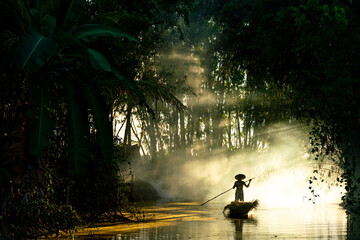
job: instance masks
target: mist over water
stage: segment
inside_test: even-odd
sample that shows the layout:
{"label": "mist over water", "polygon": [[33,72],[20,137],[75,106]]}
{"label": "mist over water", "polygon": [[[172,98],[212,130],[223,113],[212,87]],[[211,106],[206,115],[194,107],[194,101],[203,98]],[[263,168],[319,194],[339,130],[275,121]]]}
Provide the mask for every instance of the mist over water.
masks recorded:
{"label": "mist over water", "polygon": [[[241,173],[246,175],[246,180],[255,177],[248,188],[244,187],[245,201],[259,199],[262,207],[291,207],[312,204],[314,199],[316,204],[327,203],[340,203],[342,187],[335,187],[329,188],[328,182],[320,183],[315,190],[319,197],[314,198],[309,187],[309,177],[313,176],[313,172],[316,167],[316,161],[309,157],[306,147],[308,137],[306,129],[299,125],[290,127],[278,123],[267,131],[271,139],[271,145],[263,151],[242,151],[234,154],[227,152],[225,148],[212,151],[203,156],[191,157],[186,157],[179,154],[151,166],[139,161],[135,168],[135,175],[153,184],[158,190],[163,199],[169,201],[205,201],[231,188],[235,182],[234,175]],[[227,202],[234,200],[235,189],[217,198],[216,200]]]}
{"label": "mist over water", "polygon": [[[306,204],[321,203],[340,203],[342,187],[330,187],[328,183],[335,180],[330,178],[316,186],[316,192],[320,197],[314,197],[309,188],[309,179],[313,174],[314,169],[317,169],[316,162],[309,152],[308,128],[299,124],[279,123],[269,127],[263,132],[257,135],[268,135],[267,144],[261,151],[244,151],[230,152],[226,147],[206,152],[203,145],[194,145],[193,148],[204,152],[202,155],[190,156],[177,150],[176,154],[152,164],[144,160],[140,160],[134,164],[135,177],[148,181],[155,186],[164,200],[177,201],[205,201],[231,188],[235,181],[234,176],[242,172],[247,176],[246,180],[255,177],[249,188],[244,188],[245,201],[260,199],[261,206],[272,207],[282,207],[297,206]],[[161,54],[161,64],[167,65],[171,64],[176,70],[178,76],[187,75],[187,84],[192,87],[197,97],[185,105],[191,105],[205,107],[216,103],[216,98],[212,93],[201,87],[204,76],[204,70],[200,65],[199,57],[194,56],[190,57],[187,51],[180,51],[178,46],[172,53]],[[234,200],[235,189],[221,196],[215,200],[228,202]],[[227,100],[236,98],[229,97]],[[231,102],[226,104],[237,104]]]}

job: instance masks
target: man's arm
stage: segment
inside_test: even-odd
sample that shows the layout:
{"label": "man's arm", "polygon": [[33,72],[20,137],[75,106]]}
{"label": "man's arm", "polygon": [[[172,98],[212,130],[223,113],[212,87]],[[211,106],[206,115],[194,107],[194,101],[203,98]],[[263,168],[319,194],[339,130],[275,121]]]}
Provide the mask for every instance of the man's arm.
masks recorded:
{"label": "man's arm", "polygon": [[248,183],[247,185],[245,181],[244,185],[248,188],[252,180],[251,178]]}

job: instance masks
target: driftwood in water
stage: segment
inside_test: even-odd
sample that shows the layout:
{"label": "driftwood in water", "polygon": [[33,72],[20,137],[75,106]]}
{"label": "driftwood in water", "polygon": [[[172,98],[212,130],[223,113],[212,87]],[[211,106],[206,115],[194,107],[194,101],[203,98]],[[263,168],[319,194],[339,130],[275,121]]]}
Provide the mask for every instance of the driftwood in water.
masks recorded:
{"label": "driftwood in water", "polygon": [[259,201],[257,200],[255,200],[251,202],[232,202],[224,207],[224,208],[223,212],[225,216],[233,218],[246,218],[248,217],[248,213],[253,209],[259,206]]}

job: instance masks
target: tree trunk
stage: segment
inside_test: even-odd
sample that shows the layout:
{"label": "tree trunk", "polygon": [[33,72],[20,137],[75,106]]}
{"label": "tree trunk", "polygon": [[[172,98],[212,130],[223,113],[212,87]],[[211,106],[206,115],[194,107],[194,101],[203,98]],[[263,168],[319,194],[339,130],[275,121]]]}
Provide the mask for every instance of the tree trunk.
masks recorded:
{"label": "tree trunk", "polygon": [[178,128],[179,121],[177,109],[173,109],[173,118],[174,134],[173,132],[174,136],[174,151],[178,150],[180,147],[179,130],[179,126]]}
{"label": "tree trunk", "polygon": [[186,143],[185,132],[186,134],[185,129],[185,123],[184,112],[182,111],[180,111],[180,141],[181,149],[184,150],[186,149]]}
{"label": "tree trunk", "polygon": [[205,127],[204,131],[205,130],[206,146],[207,150],[210,151],[211,149],[211,144],[210,127],[210,110],[207,111],[207,116],[203,117],[205,118],[204,121]]}
{"label": "tree trunk", "polygon": [[188,128],[187,133],[188,145],[191,149],[193,144],[194,143],[194,139],[195,123],[194,118],[195,120],[194,111],[192,107],[191,109],[191,114],[188,114]]}
{"label": "tree trunk", "polygon": [[163,143],[162,134],[159,128],[158,119],[160,119],[160,111],[157,111],[157,102],[155,103],[156,107],[156,111],[154,112],[158,113],[156,119],[154,119],[154,125],[156,133],[157,142],[160,144],[158,144],[159,148],[159,151],[162,151],[163,149],[163,145],[164,147]]}
{"label": "tree trunk", "polygon": [[131,120],[132,114],[131,116],[132,109],[132,105],[129,104],[128,107],[126,117],[126,123],[124,137],[124,143],[126,147],[126,152],[130,151],[131,147]]}
{"label": "tree trunk", "polygon": [[248,111],[245,115],[244,124],[244,149],[248,149],[249,148],[250,136],[250,129],[251,131],[250,122],[250,114]]}
{"label": "tree trunk", "polygon": [[238,137],[237,142],[238,140],[238,144],[237,148],[241,149],[242,147],[242,141],[241,132],[240,117],[239,110],[240,109],[236,108],[236,113],[237,129]]}
{"label": "tree trunk", "polygon": [[229,110],[228,115],[228,143],[229,141],[228,146],[230,148],[232,148],[232,144],[231,131],[232,127],[231,129],[231,120],[232,120],[231,116],[232,118],[231,114],[231,110]]}
{"label": "tree trunk", "polygon": [[156,145],[157,145],[154,127],[155,122],[152,116],[151,115],[147,115],[149,119],[149,128],[150,146],[150,154],[152,159],[154,159],[156,156],[156,152],[157,148]]}

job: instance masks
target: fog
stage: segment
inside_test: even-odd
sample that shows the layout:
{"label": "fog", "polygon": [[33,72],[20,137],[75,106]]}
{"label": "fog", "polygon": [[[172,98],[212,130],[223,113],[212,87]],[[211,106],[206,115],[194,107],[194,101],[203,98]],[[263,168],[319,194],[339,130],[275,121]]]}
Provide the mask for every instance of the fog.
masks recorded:
{"label": "fog", "polygon": [[[190,151],[182,152],[177,150],[175,154],[168,153],[166,158],[161,157],[155,162],[143,158],[133,163],[135,179],[141,179],[150,182],[158,191],[163,201],[205,201],[231,188],[235,181],[234,176],[242,172],[248,177],[244,180],[254,178],[249,188],[244,188],[245,201],[260,200],[262,206],[279,207],[299,206],[305,204],[340,203],[342,188],[334,184],[336,176],[327,177],[324,182],[315,182],[315,193],[311,192],[309,180],[313,175],[313,171],[317,169],[317,163],[309,152],[309,129],[303,125],[291,123],[278,123],[266,127],[264,131],[256,134],[262,137],[267,135],[266,147],[259,151],[238,150],[231,153],[226,146],[206,152],[204,144],[195,144],[190,147],[198,152],[204,152],[202,156],[191,156]],[[181,99],[186,106],[205,108],[216,104],[216,97],[213,92],[202,88],[205,76],[198,57],[191,55],[180,47],[169,53],[160,54],[160,69],[170,67],[174,69],[174,78],[179,79],[186,79],[186,84],[192,88],[196,97],[192,97],[189,102]],[[219,201],[228,202],[234,200],[235,189],[215,199]],[[237,104],[229,95],[226,104]],[[225,127],[229,123],[224,120],[221,124]],[[262,95],[258,93],[253,99]]]}
{"label": "fog", "polygon": [[[316,162],[307,151],[307,129],[299,125],[290,127],[282,124],[278,124],[268,129],[272,144],[269,148],[261,152],[257,151],[242,151],[235,154],[230,154],[223,149],[218,149],[200,157],[187,157],[179,155],[163,159],[157,164],[149,164],[139,160],[135,166],[135,176],[150,182],[159,192],[164,201],[205,201],[231,188],[235,182],[234,175],[241,173],[246,175],[246,180],[254,178],[249,188],[244,188],[245,201],[259,199],[263,207],[290,207],[306,204],[339,203],[342,190],[341,186],[329,188],[330,184],[335,179],[329,178],[316,186],[315,190],[319,197],[314,197],[309,188],[309,178],[313,176],[313,172],[316,168]],[[215,199],[219,201],[229,202],[234,199],[235,189]]]}

